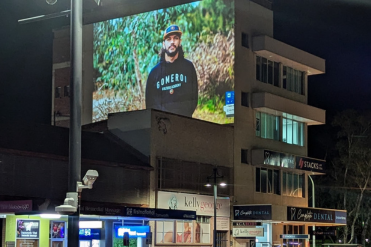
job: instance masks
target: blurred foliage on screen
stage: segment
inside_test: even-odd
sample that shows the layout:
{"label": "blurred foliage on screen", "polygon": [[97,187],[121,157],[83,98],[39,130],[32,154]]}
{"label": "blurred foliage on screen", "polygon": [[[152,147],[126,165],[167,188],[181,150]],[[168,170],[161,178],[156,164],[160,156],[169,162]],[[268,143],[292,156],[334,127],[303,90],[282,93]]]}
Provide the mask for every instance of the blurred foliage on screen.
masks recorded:
{"label": "blurred foliage on screen", "polygon": [[147,78],[151,70],[159,61],[159,55],[162,45],[163,32],[171,24],[178,24],[183,31],[182,44],[185,54],[185,58],[192,61],[196,69],[198,77],[199,93],[198,106],[192,117],[204,120],[220,123],[228,123],[233,122],[233,118],[227,118],[222,110],[225,103],[225,91],[234,91],[234,10],[233,1],[227,0],[204,0],[191,3],[106,21],[94,24],[94,47],[93,58],[95,90],[93,96],[93,122],[106,119],[108,113],[138,110],[145,109],[145,88]]}

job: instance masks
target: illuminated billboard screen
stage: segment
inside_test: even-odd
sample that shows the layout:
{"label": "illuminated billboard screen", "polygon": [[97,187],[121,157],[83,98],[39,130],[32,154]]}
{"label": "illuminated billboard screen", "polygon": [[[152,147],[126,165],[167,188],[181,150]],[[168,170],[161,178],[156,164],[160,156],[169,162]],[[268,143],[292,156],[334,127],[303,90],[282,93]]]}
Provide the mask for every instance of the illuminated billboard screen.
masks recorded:
{"label": "illuminated billboard screen", "polygon": [[93,94],[93,123],[107,118],[108,113],[142,110],[151,108],[221,124],[232,123],[234,119],[234,12],[233,1],[227,0],[205,0],[106,21],[94,24],[94,49],[93,54],[94,80],[95,88]]}

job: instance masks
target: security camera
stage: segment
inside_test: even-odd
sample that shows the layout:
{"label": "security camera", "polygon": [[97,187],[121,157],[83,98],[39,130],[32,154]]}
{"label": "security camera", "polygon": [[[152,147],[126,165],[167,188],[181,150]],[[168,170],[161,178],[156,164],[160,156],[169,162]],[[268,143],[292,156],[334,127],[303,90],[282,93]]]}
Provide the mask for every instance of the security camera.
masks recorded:
{"label": "security camera", "polygon": [[72,214],[76,212],[77,212],[77,208],[73,206],[69,205],[61,205],[56,207],[55,206],[55,210],[57,213],[64,214]]}
{"label": "security camera", "polygon": [[84,177],[83,176],[83,181],[85,185],[92,186],[97,178],[98,178],[99,175],[97,171],[95,170],[88,170]]}
{"label": "security camera", "polygon": [[78,201],[77,193],[75,192],[68,192],[64,201],[64,204],[59,206],[55,207],[55,211],[62,214],[72,214],[76,212],[77,212],[77,199]]}

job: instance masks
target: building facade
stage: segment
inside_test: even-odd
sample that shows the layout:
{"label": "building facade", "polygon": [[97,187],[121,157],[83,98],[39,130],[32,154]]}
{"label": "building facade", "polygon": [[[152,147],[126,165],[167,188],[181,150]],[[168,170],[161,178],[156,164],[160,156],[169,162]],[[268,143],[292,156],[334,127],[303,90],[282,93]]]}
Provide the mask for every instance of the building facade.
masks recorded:
{"label": "building facade", "polygon": [[[262,0],[234,0],[194,2],[185,0],[165,1],[140,0],[135,3],[106,1],[104,8],[88,11],[84,17],[83,105],[82,118],[85,128],[98,133],[107,133],[147,158],[151,169],[139,174],[121,174],[126,177],[145,181],[145,186],[138,189],[134,182],[116,189],[113,194],[108,193],[121,176],[101,186],[99,193],[107,197],[102,203],[111,203],[117,211],[111,214],[91,206],[81,213],[89,220],[105,220],[105,241],[99,244],[110,247],[123,236],[123,227],[138,226],[148,226],[145,242],[138,234],[136,242],[129,245],[184,246],[211,246],[215,240],[218,247],[232,246],[237,247],[308,246],[315,235],[309,236],[313,227],[328,227],[346,224],[346,212],[333,209],[317,209],[309,201],[313,175],[323,175],[325,161],[308,157],[308,127],[312,125],[325,124],[325,110],[308,105],[308,76],[325,73],[325,60],[274,39],[272,2]],[[140,70],[142,61],[152,54],[150,49],[130,49],[141,46],[140,40],[135,38],[144,28],[132,27],[138,19],[158,21],[157,17],[172,11],[188,16],[201,14],[206,21],[201,25],[220,31],[208,36],[202,36],[207,31],[198,33],[195,46],[185,52],[193,62],[198,75],[198,105],[191,118],[159,109],[146,109],[144,95],[145,79],[139,76],[149,75],[150,67]],[[53,94],[52,125],[68,126],[69,116],[69,78],[68,29],[55,30],[53,69]],[[217,205],[213,204],[213,190],[204,186],[216,167],[228,186],[217,190]],[[105,29],[118,28],[117,35],[125,40],[118,45],[114,45],[99,53],[99,47],[112,32],[103,33]],[[122,51],[131,59],[118,62],[115,76],[105,80],[116,57],[110,57]],[[191,46],[192,28],[182,19],[174,19],[183,25],[183,44]],[[195,211],[195,218],[190,219],[171,215],[170,210]],[[221,17],[207,21],[214,3]],[[19,217],[11,215],[5,226],[10,230]],[[164,26],[154,32],[159,37],[163,35]],[[127,21],[128,29],[121,29],[116,27]],[[161,47],[162,42],[151,39],[143,43],[157,43]],[[131,192],[118,198],[120,189]],[[103,166],[96,169],[100,172],[110,169]],[[146,196],[145,200],[139,195],[136,199],[134,191]],[[9,234],[7,240],[17,239],[14,234]],[[130,78],[126,77],[131,68],[134,72]],[[214,207],[216,207],[216,225],[214,225]],[[130,33],[129,38],[120,35],[125,32]],[[104,53],[105,59],[96,58]],[[120,83],[128,81],[124,88]],[[134,94],[126,94],[129,88]],[[208,98],[211,105],[203,102]],[[218,81],[211,86],[207,83]],[[207,51],[202,54],[201,47]],[[184,82],[179,75],[180,84]],[[216,227],[216,236],[212,233]]]}

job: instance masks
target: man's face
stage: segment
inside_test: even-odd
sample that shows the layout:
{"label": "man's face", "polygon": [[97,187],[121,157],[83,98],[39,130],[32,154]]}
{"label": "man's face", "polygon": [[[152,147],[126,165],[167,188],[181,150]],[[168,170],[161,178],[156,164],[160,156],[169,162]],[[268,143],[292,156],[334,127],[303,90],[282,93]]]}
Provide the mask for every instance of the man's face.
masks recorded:
{"label": "man's face", "polygon": [[171,34],[167,36],[163,42],[163,48],[164,48],[167,55],[171,57],[172,57],[176,55],[181,44],[181,40],[179,36],[180,35],[175,34]]}

